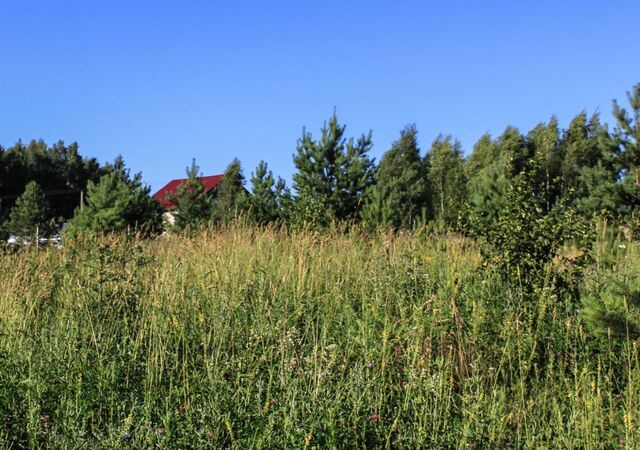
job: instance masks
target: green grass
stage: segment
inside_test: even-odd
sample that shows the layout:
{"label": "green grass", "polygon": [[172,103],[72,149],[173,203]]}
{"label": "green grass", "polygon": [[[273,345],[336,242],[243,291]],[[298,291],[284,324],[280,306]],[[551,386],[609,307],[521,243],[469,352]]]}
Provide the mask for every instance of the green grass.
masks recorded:
{"label": "green grass", "polygon": [[[63,251],[51,249],[0,255],[0,420],[0,448],[346,448],[640,448],[640,369],[637,342],[607,343],[592,338],[582,321],[576,299],[552,288],[555,271],[548,271],[546,287],[526,293],[504,283],[499,273],[483,263],[475,243],[455,235],[435,237],[421,234],[306,233],[291,235],[281,231],[243,228],[205,232],[191,238],[171,236],[143,242],[116,236],[99,241],[69,243]],[[640,249],[633,243],[619,249],[617,240],[601,240],[582,287],[591,288],[611,276],[640,269]]]}

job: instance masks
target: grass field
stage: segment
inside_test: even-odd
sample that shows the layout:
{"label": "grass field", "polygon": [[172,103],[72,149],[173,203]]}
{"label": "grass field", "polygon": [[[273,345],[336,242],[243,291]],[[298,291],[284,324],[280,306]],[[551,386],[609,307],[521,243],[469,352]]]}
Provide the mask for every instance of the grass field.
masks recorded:
{"label": "grass field", "polygon": [[[98,241],[69,243],[64,249],[27,250],[0,256],[0,448],[261,448],[265,449],[358,448],[640,448],[640,367],[637,341],[601,342],[589,335],[575,297],[553,289],[556,271],[550,269],[537,290],[527,293],[508,283],[481,258],[477,244],[456,235],[431,236],[418,232],[400,235],[326,232],[290,235],[282,231],[242,227],[188,237],[171,236],[144,241],[115,236]],[[592,292],[610,280],[633,276],[640,270],[640,247],[610,236],[601,238],[579,289]]]}

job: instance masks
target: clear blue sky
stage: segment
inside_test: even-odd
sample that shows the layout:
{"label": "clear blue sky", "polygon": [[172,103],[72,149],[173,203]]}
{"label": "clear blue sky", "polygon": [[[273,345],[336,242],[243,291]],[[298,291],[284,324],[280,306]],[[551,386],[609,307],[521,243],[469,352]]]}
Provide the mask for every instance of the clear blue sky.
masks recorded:
{"label": "clear blue sky", "polygon": [[140,171],[155,191],[171,178],[182,177],[193,156],[205,174],[221,173],[234,156],[241,160],[247,179],[260,159],[266,160],[273,171],[289,180],[293,171],[292,156],[303,126],[316,134],[336,106],[339,121],[347,125],[347,135],[356,136],[373,129],[374,156],[378,159],[407,123],[417,123],[421,146],[425,151],[439,132],[459,137],[467,153],[483,132],[498,134],[510,123],[525,132],[554,113],[563,127],[580,110],[599,110],[610,125],[611,98],[624,100],[625,92],[640,80],[639,1],[484,1],[472,2],[343,0],[317,1],[90,1],[0,1],[0,54],[3,63],[0,72],[0,144],[6,147],[20,139],[79,141],[81,152],[107,162],[121,153],[133,171]]}

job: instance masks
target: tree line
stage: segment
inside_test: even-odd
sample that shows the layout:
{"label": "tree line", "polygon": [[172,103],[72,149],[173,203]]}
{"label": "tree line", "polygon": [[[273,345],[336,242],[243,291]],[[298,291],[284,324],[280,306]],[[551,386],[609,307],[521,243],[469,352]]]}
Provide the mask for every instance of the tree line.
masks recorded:
{"label": "tree line", "polygon": [[[420,147],[416,125],[407,125],[377,163],[370,155],[372,136],[370,132],[356,138],[346,136],[346,126],[338,122],[335,112],[316,136],[304,128],[293,155],[295,169],[292,188],[270,171],[266,162],[261,161],[251,175],[248,190],[240,163],[236,158],[227,168],[223,180],[213,195],[205,195],[198,179],[201,175],[195,161],[187,169],[187,182],[181,185],[171,200],[176,204],[174,229],[192,228],[211,223],[227,223],[240,216],[262,225],[276,222],[295,227],[323,227],[335,222],[359,223],[364,226],[400,229],[428,223],[463,231],[495,226],[514,202],[526,199],[539,214],[547,215],[558,209],[569,209],[584,217],[603,214],[619,218],[635,217],[640,206],[640,83],[627,92],[628,106],[613,101],[614,128],[610,130],[597,113],[579,112],[563,130],[554,116],[525,133],[509,125],[500,136],[483,135],[475,144],[466,158],[460,142],[450,135],[437,135],[424,154]],[[70,233],[81,230],[114,231],[130,228],[158,231],[162,228],[161,208],[150,196],[140,174],[131,174],[120,157],[112,164],[99,165],[96,159],[79,156],[77,143],[66,147],[62,141],[49,148],[43,141],[32,141],[28,146],[20,142],[7,150],[0,147],[0,217],[4,233],[32,233],[35,225],[43,230],[67,220]],[[79,192],[87,193],[81,206]]]}

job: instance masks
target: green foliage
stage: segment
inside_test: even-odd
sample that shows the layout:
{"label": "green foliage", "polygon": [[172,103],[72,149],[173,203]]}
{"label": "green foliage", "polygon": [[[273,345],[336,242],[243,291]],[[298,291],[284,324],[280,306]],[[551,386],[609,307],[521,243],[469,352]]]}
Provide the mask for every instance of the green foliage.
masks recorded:
{"label": "green foliage", "polygon": [[582,168],[589,167],[594,167],[598,162],[600,158],[600,150],[598,147],[597,135],[600,127],[598,115],[594,114],[589,122],[587,119],[587,114],[582,112],[573,118],[562,138],[562,152],[564,156],[562,163],[562,175],[563,189],[567,198],[572,198],[569,191],[578,189],[578,180]]}
{"label": "green foliage", "polygon": [[297,193],[297,195],[291,199],[285,211],[288,226],[295,230],[303,230],[320,229],[326,227],[335,222],[335,218],[331,217],[329,206],[329,200],[318,192],[309,192],[309,188],[305,187],[299,187]]}
{"label": "green foliage", "polygon": [[397,228],[410,228],[416,220],[424,216],[430,216],[431,206],[430,192],[425,162],[421,158],[416,137],[417,133],[415,125],[410,125],[401,131],[400,137],[382,157],[375,178],[375,183],[367,193],[367,202],[362,212],[363,219],[368,223],[374,226]]}
{"label": "green foliage", "polygon": [[565,132],[561,144],[564,157],[562,164],[562,190],[563,200],[570,205],[574,205],[579,212],[586,216],[590,216],[604,212],[611,213],[624,213],[618,182],[620,169],[617,154],[617,150],[607,128],[600,123],[599,116],[595,113],[588,122],[586,113],[581,113],[573,119],[569,127]]}
{"label": "green foliage", "polygon": [[66,146],[61,140],[50,147],[42,140],[33,140],[26,145],[21,141],[6,149],[0,148],[0,198],[4,197],[0,206],[0,216],[13,207],[16,199],[25,189],[28,182],[35,181],[45,193],[54,192],[48,199],[54,217],[71,218],[80,201],[80,192],[86,189],[87,183],[91,181],[97,182],[99,178],[107,172],[108,168],[100,166],[95,158],[86,158],[80,155],[77,142]]}
{"label": "green foliage", "polygon": [[509,125],[497,140],[496,144],[498,156],[508,162],[508,166],[511,171],[509,177],[514,177],[525,169],[529,162],[531,156],[530,149],[527,145],[525,138],[521,135],[518,129]]}
{"label": "green foliage", "polygon": [[582,300],[583,304],[582,317],[588,325],[591,332],[596,336],[603,339],[611,339],[620,341],[640,339],[640,278],[636,277],[625,282],[611,281],[596,292],[591,292],[583,296]]}
{"label": "green foliage", "polygon": [[456,225],[460,212],[465,202],[467,194],[463,155],[460,142],[449,137],[438,136],[427,155],[429,180],[432,186],[432,202],[435,218],[446,225]]}
{"label": "green foliage", "polygon": [[261,160],[251,178],[252,190],[248,201],[251,216],[256,223],[264,225],[284,218],[287,199],[290,195],[283,179],[279,178],[276,182],[271,171],[269,170],[266,162]]}
{"label": "green foliage", "polygon": [[477,141],[470,156],[465,162],[465,175],[469,182],[473,181],[480,173],[484,169],[494,163],[499,158],[499,148],[494,140],[492,139],[490,134],[486,133]]}
{"label": "green foliage", "polygon": [[196,229],[206,223],[210,216],[213,202],[211,196],[205,195],[203,186],[200,180],[199,168],[193,159],[190,167],[186,168],[187,179],[177,187],[175,195],[169,195],[168,200],[176,206],[169,211],[174,217],[174,222],[173,227],[178,230],[191,229]]}
{"label": "green foliage", "polygon": [[532,154],[531,165],[535,170],[530,179],[533,184],[533,188],[541,200],[541,204],[546,212],[550,212],[560,194],[561,185],[560,181],[563,156],[561,152],[560,139],[560,134],[557,120],[554,116],[548,124],[540,123],[529,133],[527,140],[529,148],[529,154]]}
{"label": "green foliage", "polygon": [[599,161],[594,167],[584,167],[580,169],[580,173],[577,179],[576,199],[574,201],[576,209],[586,217],[603,212],[608,213],[623,212],[623,203],[620,194],[620,188],[615,179],[616,173],[609,168],[603,161]]}
{"label": "green foliage", "polygon": [[485,255],[487,262],[498,269],[506,281],[515,286],[522,287],[525,291],[545,283],[545,274],[550,263],[562,247],[568,244],[575,246],[578,255],[571,264],[582,264],[588,256],[592,239],[589,224],[579,217],[572,208],[558,205],[547,214],[544,209],[546,198],[540,198],[532,188],[531,176],[525,171],[507,187],[504,206],[491,223],[482,216],[478,222],[471,222],[477,236],[481,237],[488,245]]}
{"label": "green foliage", "polygon": [[234,159],[225,170],[223,179],[216,189],[216,193],[211,214],[213,221],[219,224],[229,224],[239,215],[245,211],[248,205],[248,198],[246,189],[244,187],[244,178],[241,167],[240,161],[236,158]]}
{"label": "green foliage", "polygon": [[33,181],[28,183],[23,194],[17,199],[15,207],[11,211],[8,222],[6,226],[8,232],[25,241],[33,241],[37,235],[37,239],[48,236],[54,229],[54,219],[47,198],[37,182]]}
{"label": "green foliage", "polygon": [[623,169],[623,179],[621,196],[625,204],[631,211],[640,209],[640,82],[632,88],[631,92],[627,92],[627,97],[631,110],[629,111],[618,105],[617,101],[613,100],[613,114],[616,121],[616,126],[615,134],[621,148],[621,158]]}
{"label": "green foliage", "polygon": [[69,223],[65,233],[72,236],[80,232],[105,233],[130,229],[149,232],[155,232],[160,228],[161,220],[161,207],[149,194],[150,188],[142,183],[141,174],[137,174],[131,177],[128,170],[124,168],[123,162],[119,158],[111,172],[103,176],[98,183],[89,182],[87,189],[86,204],[77,211],[76,215]]}
{"label": "green foliage", "polygon": [[[297,204],[293,214],[297,222],[310,220],[320,223],[327,223],[333,219],[342,220],[350,220],[356,218],[363,204],[364,193],[373,181],[374,169],[373,160],[367,155],[372,146],[371,135],[363,135],[356,141],[352,138],[348,140],[344,137],[345,127],[338,124],[335,113],[322,128],[320,140],[315,141],[310,133],[304,130],[297,146],[297,152],[294,156],[294,163],[297,171],[293,176]],[[308,214],[319,214],[309,218]],[[320,205],[318,208],[310,205]]]}
{"label": "green foliage", "polygon": [[490,227],[494,225],[506,207],[508,202],[507,195],[512,181],[510,177],[511,169],[509,163],[504,158],[500,158],[479,170],[476,174],[469,182],[468,186],[470,211],[469,210],[470,219],[478,228]]}

